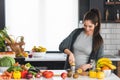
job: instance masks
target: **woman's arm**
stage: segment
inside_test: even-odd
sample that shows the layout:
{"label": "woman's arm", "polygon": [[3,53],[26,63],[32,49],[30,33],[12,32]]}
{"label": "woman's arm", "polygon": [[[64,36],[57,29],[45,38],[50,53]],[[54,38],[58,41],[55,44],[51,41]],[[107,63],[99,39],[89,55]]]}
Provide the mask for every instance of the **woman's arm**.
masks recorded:
{"label": "woman's arm", "polygon": [[83,71],[87,71],[85,70],[92,68],[92,65],[90,64],[84,64],[79,67],[79,68],[83,70]]}
{"label": "woman's arm", "polygon": [[69,60],[69,64],[75,63],[75,59],[73,54],[69,49],[65,49],[64,52],[64,53],[68,55],[69,57],[68,62]]}

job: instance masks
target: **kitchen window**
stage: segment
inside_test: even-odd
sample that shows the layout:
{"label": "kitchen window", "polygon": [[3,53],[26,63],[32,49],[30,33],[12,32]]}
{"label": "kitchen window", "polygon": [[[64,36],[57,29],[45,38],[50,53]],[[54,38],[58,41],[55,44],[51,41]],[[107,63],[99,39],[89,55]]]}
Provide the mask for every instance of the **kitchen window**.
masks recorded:
{"label": "kitchen window", "polygon": [[6,0],[5,3],[5,9],[6,21],[6,25],[9,34],[14,36],[15,37],[20,36],[24,36],[25,42],[25,49],[26,51],[30,51],[31,50],[33,46],[41,46],[46,47],[48,51],[59,51],[58,47],[59,47],[60,42],[75,28],[78,27],[78,0]]}

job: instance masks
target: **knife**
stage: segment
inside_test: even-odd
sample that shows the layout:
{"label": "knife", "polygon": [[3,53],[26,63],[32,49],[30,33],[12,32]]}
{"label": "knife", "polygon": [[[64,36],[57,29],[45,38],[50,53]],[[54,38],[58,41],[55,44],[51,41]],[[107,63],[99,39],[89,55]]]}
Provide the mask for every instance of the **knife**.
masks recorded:
{"label": "knife", "polygon": [[73,74],[74,72],[75,74],[75,63],[71,63],[70,66]]}
{"label": "knife", "polygon": [[95,70],[96,69],[96,65],[95,60],[91,59],[91,63],[90,63],[92,67],[92,70]]}

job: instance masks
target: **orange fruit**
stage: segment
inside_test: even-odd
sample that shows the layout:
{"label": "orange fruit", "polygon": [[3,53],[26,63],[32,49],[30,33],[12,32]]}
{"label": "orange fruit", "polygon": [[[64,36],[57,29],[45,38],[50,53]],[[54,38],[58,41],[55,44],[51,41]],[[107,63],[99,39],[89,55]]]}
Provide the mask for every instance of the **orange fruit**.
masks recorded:
{"label": "orange fruit", "polygon": [[109,70],[111,69],[107,66],[104,66],[100,69],[103,70]]}

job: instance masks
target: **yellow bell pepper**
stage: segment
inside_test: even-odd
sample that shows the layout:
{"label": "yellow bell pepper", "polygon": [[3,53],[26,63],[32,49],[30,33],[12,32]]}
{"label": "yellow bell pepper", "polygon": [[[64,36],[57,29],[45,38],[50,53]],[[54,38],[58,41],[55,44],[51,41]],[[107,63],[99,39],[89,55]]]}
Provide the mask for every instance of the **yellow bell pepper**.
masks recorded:
{"label": "yellow bell pepper", "polygon": [[21,72],[19,71],[14,71],[13,74],[13,78],[16,79],[21,79]]}
{"label": "yellow bell pepper", "polygon": [[104,72],[100,71],[99,70],[96,74],[96,78],[101,79],[103,79],[105,76]]}
{"label": "yellow bell pepper", "polygon": [[92,78],[96,78],[96,71],[92,70],[90,70],[89,73],[89,77]]}

